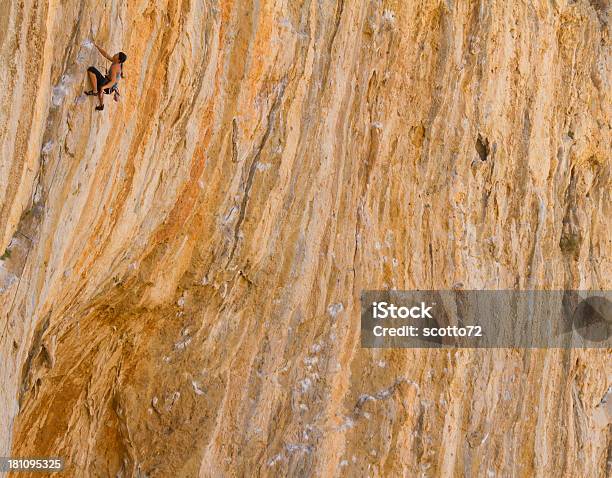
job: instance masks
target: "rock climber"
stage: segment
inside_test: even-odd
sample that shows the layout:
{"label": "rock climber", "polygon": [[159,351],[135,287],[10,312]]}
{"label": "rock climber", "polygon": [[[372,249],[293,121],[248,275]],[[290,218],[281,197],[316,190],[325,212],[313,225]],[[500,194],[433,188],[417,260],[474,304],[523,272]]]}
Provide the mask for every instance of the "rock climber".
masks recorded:
{"label": "rock climber", "polygon": [[99,104],[95,109],[101,112],[104,108],[103,94],[114,94],[114,100],[119,101],[118,82],[120,78],[128,78],[123,69],[123,65],[127,58],[126,54],[122,52],[117,53],[111,56],[101,47],[94,43],[94,45],[105,58],[112,62],[111,66],[107,71],[107,75],[103,75],[96,67],[90,66],[87,70],[90,81],[93,89],[84,93],[87,95],[94,96],[98,96]]}

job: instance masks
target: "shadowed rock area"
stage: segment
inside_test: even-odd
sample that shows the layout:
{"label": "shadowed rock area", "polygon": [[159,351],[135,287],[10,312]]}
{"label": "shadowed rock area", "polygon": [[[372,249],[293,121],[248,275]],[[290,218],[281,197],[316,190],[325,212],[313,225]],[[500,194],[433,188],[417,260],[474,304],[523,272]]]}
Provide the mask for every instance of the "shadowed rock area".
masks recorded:
{"label": "shadowed rock area", "polygon": [[[6,0],[0,10],[0,348],[0,456],[62,456],[66,461],[65,477],[394,476],[609,476],[612,464],[610,394],[612,367],[609,350],[377,350],[360,348],[360,293],[367,289],[611,289],[611,74],[608,0],[460,1],[456,0],[66,1]],[[112,53],[122,50],[128,54],[119,104],[107,98],[104,112],[95,112],[85,69],[108,66],[92,45],[92,39]]]}

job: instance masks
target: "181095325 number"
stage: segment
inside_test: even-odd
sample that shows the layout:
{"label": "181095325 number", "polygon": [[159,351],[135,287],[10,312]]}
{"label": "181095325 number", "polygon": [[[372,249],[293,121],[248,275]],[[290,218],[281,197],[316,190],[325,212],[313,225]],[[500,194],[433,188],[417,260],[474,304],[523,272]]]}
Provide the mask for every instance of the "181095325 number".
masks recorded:
{"label": "181095325 number", "polygon": [[62,458],[24,458],[0,457],[0,472],[38,471],[50,471],[48,472],[62,471],[64,467],[64,462]]}

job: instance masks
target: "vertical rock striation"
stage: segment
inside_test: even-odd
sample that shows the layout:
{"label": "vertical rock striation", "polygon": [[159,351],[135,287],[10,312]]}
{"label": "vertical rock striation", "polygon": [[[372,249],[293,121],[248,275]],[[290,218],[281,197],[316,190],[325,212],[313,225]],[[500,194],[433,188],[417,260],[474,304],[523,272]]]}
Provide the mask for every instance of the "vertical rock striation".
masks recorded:
{"label": "vertical rock striation", "polygon": [[[611,427],[604,397],[612,382],[609,352],[593,350],[366,350],[359,347],[359,291],[378,288],[611,289],[610,117],[611,90],[608,0],[457,1],[449,0],[189,1],[4,1],[0,15],[0,254],[0,441],[0,455],[65,457],[68,476],[604,476],[610,472]],[[93,100],[82,96],[89,64],[103,65],[90,40],[128,55],[121,102],[95,113]]]}

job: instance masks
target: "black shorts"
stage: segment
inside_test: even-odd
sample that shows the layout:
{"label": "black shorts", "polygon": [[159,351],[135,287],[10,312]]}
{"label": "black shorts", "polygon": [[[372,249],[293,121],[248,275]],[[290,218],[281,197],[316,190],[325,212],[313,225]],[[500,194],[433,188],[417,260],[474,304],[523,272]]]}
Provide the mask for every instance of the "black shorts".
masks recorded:
{"label": "black shorts", "polygon": [[[103,85],[109,81],[109,78],[104,75],[95,67],[92,66],[87,69],[87,71],[92,73],[96,76],[97,80],[97,87],[99,88],[100,85]],[[112,92],[110,88],[107,88],[103,90],[105,94],[109,94]]]}

